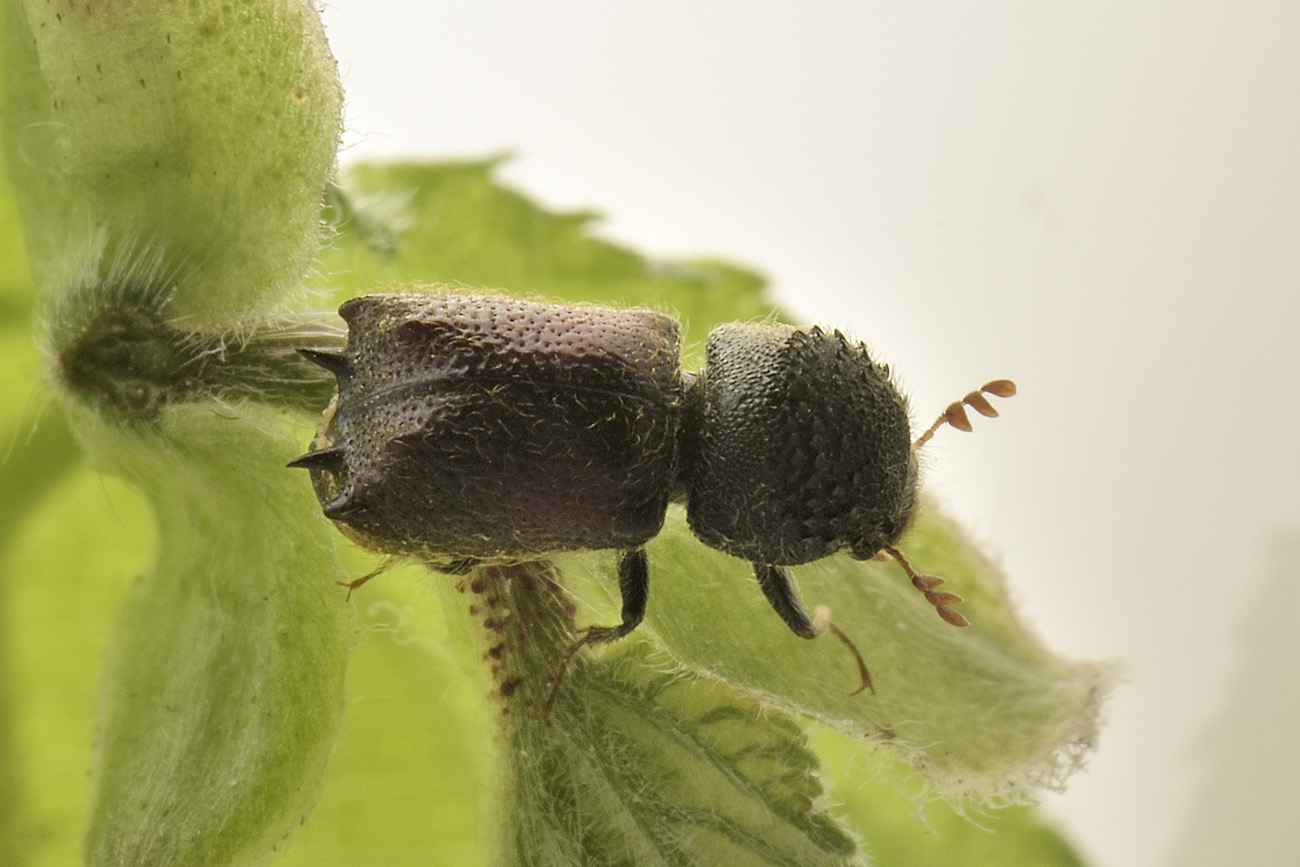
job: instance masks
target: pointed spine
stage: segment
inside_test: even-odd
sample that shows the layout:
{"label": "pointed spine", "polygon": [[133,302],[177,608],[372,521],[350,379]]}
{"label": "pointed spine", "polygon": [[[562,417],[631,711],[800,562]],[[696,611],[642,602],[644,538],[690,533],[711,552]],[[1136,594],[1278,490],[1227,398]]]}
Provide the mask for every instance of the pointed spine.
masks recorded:
{"label": "pointed spine", "polygon": [[287,466],[293,468],[301,468],[311,470],[342,470],[345,465],[345,456],[343,450],[337,447],[328,448],[309,452],[289,462]]}
{"label": "pointed spine", "polygon": [[351,368],[350,360],[346,354],[329,351],[306,348],[300,348],[296,351],[305,359],[331,372],[337,377],[348,373]]}

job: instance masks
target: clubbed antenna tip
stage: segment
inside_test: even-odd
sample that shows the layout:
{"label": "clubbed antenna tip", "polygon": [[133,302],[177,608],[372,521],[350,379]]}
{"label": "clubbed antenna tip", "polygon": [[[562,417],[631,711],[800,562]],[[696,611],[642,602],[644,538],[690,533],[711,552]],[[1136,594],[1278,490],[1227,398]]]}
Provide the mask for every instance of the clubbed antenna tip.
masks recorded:
{"label": "clubbed antenna tip", "polygon": [[963,431],[969,432],[974,430],[966,410],[968,406],[984,417],[997,417],[999,413],[993,404],[983,395],[987,394],[1002,398],[1009,398],[1016,394],[1017,389],[1013,381],[1006,379],[992,380],[964,396],[961,400],[951,403],[933,424],[915,441],[913,448],[918,449],[931,439],[938,429],[946,424]]}
{"label": "clubbed antenna tip", "polygon": [[955,627],[964,627],[969,625],[969,621],[951,606],[964,601],[956,594],[936,589],[944,580],[936,576],[918,573],[900,551],[892,547],[887,547],[882,550],[901,567],[910,579],[915,588],[920,591],[933,606],[944,621]]}

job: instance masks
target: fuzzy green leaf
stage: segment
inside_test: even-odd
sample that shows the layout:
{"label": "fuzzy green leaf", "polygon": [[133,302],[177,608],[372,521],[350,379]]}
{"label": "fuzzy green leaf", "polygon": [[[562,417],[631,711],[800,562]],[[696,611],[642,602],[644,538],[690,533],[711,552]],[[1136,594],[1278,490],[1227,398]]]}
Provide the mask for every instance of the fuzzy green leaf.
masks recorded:
{"label": "fuzzy green leaf", "polygon": [[[500,706],[486,698],[489,687],[481,671],[480,647],[466,614],[469,603],[456,589],[458,582],[446,576],[431,576],[419,567],[395,567],[352,596],[362,636],[348,670],[348,699],[344,730],[331,762],[323,797],[278,864],[293,867],[442,863],[461,865],[487,864],[494,820],[488,802],[501,750],[496,730]],[[375,565],[352,556],[351,575],[363,574]]]}
{"label": "fuzzy green leaf", "polygon": [[465,581],[477,601],[471,612],[482,627],[505,730],[501,797],[504,803],[495,864],[544,867],[581,863],[655,865],[863,865],[855,843],[826,813],[817,761],[798,725],[741,693],[682,669],[640,637],[625,640],[599,656],[585,655],[573,661],[557,695],[552,691],[558,658],[573,641],[572,611],[556,581],[561,573],[546,564],[526,564],[518,567],[478,569]]}
{"label": "fuzzy green leaf", "polygon": [[[920,569],[947,579],[944,585],[966,598],[959,608],[973,623],[961,629],[945,624],[894,563],[861,563],[843,555],[793,570],[809,606],[828,606],[832,620],[858,644],[872,671],[876,692],[853,694],[860,682],[852,656],[828,634],[810,643],[791,634],[762,598],[749,565],[700,546],[677,513],[651,549],[656,576],[647,623],[678,661],[854,736],[870,739],[898,753],[945,794],[1031,801],[1039,788],[1061,786],[1096,741],[1099,704],[1111,681],[1107,668],[1067,662],[1053,655],[1014,618],[999,575],[952,523],[930,507],[899,545]],[[588,579],[593,588],[602,576]]]}
{"label": "fuzzy green leaf", "polygon": [[687,672],[660,673],[671,661],[638,639],[575,671],[566,685],[573,697],[558,706],[551,726],[526,721],[511,728],[515,786],[508,793],[513,847],[501,864],[554,865],[574,863],[576,852],[597,862],[646,865],[745,864],[800,866],[866,864],[854,842],[825,811],[819,761],[808,747],[805,733],[787,716],[766,712],[760,703],[719,683]]}
{"label": "fuzzy green leaf", "polygon": [[856,818],[875,867],[1066,867],[1083,867],[1084,862],[1034,808],[1020,805],[989,810],[973,800],[952,802],[933,798],[931,786],[908,765],[887,750],[863,750],[861,743],[833,730],[823,728],[812,733],[811,743],[832,774],[836,795],[843,800],[839,812]]}
{"label": "fuzzy green leaf", "polygon": [[259,431],[255,418],[222,418],[205,406],[171,409],[157,431],[144,435],[74,415],[96,463],[131,481],[150,501],[159,524],[160,549],[156,560],[126,598],[109,650],[96,769],[98,785],[86,842],[88,864],[215,865],[257,863],[297,826],[316,797],[342,712],[343,673],[350,646],[349,613],[333,581],[339,573],[324,520],[316,519],[314,497],[280,469],[295,450],[293,444]]}
{"label": "fuzzy green leaf", "polygon": [[156,257],[173,287],[171,315],[187,317],[190,327],[226,327],[279,300],[301,277],[317,247],[317,224],[325,179],[332,166],[340,127],[341,90],[315,8],[306,0],[130,0],[110,3],[34,0],[5,0],[6,103],[4,113],[7,162],[23,208],[37,284],[67,289],[73,283],[104,281],[131,262]]}
{"label": "fuzzy green leaf", "polygon": [[[768,318],[774,313],[763,293],[764,279],[752,271],[717,261],[657,262],[593,235],[594,216],[587,214],[556,214],[499,183],[493,175],[500,160],[430,164],[357,165],[341,179],[355,208],[332,211],[339,236],[324,252],[313,283],[339,300],[358,294],[416,283],[504,289],[518,294],[542,294],[560,299],[617,306],[646,305],[677,315],[685,325],[686,363],[698,367],[707,330],[723,321]],[[376,234],[401,239],[395,246],[373,244]]]}
{"label": "fuzzy green leaf", "polygon": [[[56,394],[96,468],[128,479],[152,506],[159,532],[158,554],[122,604],[102,686],[92,800],[83,853],[88,865],[263,863],[299,823],[316,796],[341,720],[344,669],[352,642],[351,615],[333,582],[340,574],[328,527],[310,494],[283,466],[298,450],[279,418],[246,402],[284,403],[275,393],[312,385],[296,377],[291,343],[303,338],[279,317],[260,323],[253,316],[284,300],[315,253],[322,193],[336,147],[341,93],[314,6],[301,0],[85,3],[8,1],[4,4],[5,152],[25,222],[32,270],[44,297],[45,327]],[[0,486],[33,491],[16,503],[33,507],[70,463],[62,425],[46,422],[19,452],[44,464],[42,472],[6,467]],[[21,817],[14,836],[27,840],[36,815]],[[18,631],[19,655],[32,635]]]}

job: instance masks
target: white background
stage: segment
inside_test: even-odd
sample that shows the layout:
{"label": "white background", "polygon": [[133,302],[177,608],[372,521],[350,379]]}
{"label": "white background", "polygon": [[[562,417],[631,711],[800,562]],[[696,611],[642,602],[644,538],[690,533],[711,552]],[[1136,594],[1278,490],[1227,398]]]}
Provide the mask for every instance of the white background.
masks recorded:
{"label": "white background", "polygon": [[1123,660],[1128,667],[1092,765],[1046,806],[1098,866],[1285,864],[1300,848],[1296,806],[1300,597],[1293,564],[1300,553],[1300,461],[1292,444],[1300,424],[1300,5],[1293,2],[864,2],[521,0],[451,3],[335,0],[325,17],[348,92],[347,160],[396,156],[478,156],[515,151],[504,178],[552,207],[597,209],[609,216],[600,232],[658,257],[717,255],[762,269],[779,301],[805,318],[852,330],[898,371],[924,424],[949,401],[990,377],[1015,377],[1022,393],[970,435],[947,431],[930,448],[929,483],[1005,563],[1026,617],[1055,649],[1073,657]]}

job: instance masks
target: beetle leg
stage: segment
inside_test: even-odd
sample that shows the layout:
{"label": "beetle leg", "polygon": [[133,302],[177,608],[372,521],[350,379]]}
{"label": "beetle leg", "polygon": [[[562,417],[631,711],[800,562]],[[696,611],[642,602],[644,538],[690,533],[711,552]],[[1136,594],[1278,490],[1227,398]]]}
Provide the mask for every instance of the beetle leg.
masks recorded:
{"label": "beetle leg", "polygon": [[789,572],[785,567],[771,564],[754,563],[754,571],[761,589],[771,605],[791,630],[800,637],[807,639],[816,638],[819,633],[800,599]]}
{"label": "beetle leg", "polygon": [[359,578],[348,581],[336,581],[337,584],[347,589],[345,598],[345,602],[350,601],[353,592],[366,583],[375,578],[390,568],[395,562],[395,558],[391,557],[387,557],[377,568]]}
{"label": "beetle leg", "polygon": [[[772,564],[754,563],[753,567],[761,589],[771,605],[791,630],[800,637],[810,639],[818,637],[820,631],[802,604],[789,571],[786,567]],[[827,626],[835,636],[852,653],[859,670],[861,684],[854,694],[867,690],[875,692],[869,671],[860,652],[852,640],[834,624],[828,622]]]}
{"label": "beetle leg", "polygon": [[635,629],[643,620],[647,606],[649,586],[648,558],[645,547],[626,550],[620,557],[618,568],[619,585],[622,603],[622,622],[616,626],[592,626],[587,628],[568,650],[554,676],[554,683],[543,709],[543,718],[548,718],[570,662],[578,651],[586,645],[609,642],[625,636]]}
{"label": "beetle leg", "polygon": [[618,568],[619,585],[622,603],[622,622],[617,626],[608,627],[594,626],[587,628],[576,646],[612,641],[625,636],[635,629],[643,620],[647,607],[649,584],[648,556],[644,547],[625,551],[620,558]]}

